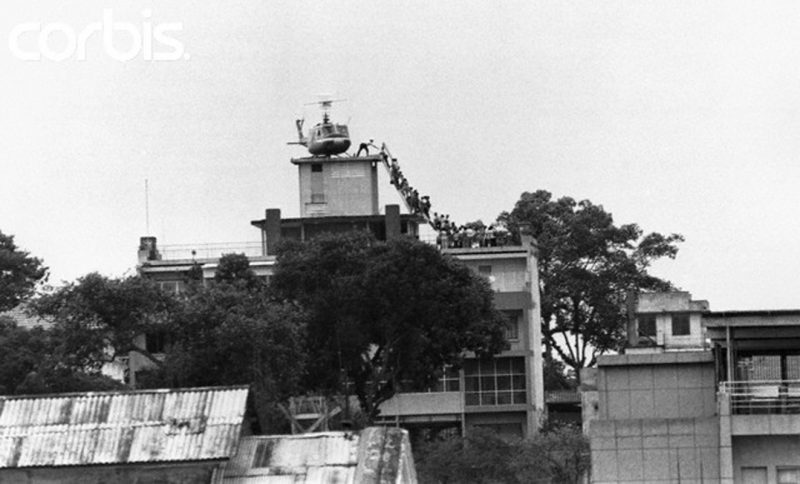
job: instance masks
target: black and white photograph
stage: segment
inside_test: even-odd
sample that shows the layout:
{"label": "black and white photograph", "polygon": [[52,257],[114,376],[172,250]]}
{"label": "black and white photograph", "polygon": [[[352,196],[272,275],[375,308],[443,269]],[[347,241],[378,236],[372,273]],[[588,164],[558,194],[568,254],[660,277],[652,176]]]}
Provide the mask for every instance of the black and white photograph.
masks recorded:
{"label": "black and white photograph", "polygon": [[308,484],[800,484],[800,221],[800,3],[788,1],[396,1],[6,0],[0,7],[0,483]]}

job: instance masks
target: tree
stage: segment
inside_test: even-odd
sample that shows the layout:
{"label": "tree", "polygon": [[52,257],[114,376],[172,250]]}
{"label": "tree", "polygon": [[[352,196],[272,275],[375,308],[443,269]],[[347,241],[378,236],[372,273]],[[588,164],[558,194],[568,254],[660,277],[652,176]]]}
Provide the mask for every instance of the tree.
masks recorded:
{"label": "tree", "polygon": [[18,326],[12,319],[0,317],[0,394],[21,394],[50,393],[118,389],[121,385],[104,376],[71,369],[62,364],[58,356],[59,341],[53,332],[40,326],[29,329]]}
{"label": "tree", "polygon": [[115,279],[91,273],[48,294],[43,295],[33,302],[33,307],[39,316],[53,322],[52,330],[59,343],[57,350],[63,364],[78,371],[99,371],[103,364],[114,361],[118,356],[128,356],[131,351],[140,354],[158,367],[163,367],[163,362],[147,350],[142,336],[149,333],[169,331],[177,301],[172,296],[161,290],[155,282],[138,276]]}
{"label": "tree", "polygon": [[246,255],[232,253],[223,255],[220,259],[218,265],[214,278],[217,283],[221,282],[238,285],[242,285],[249,289],[255,289],[259,285],[259,281],[249,265],[249,260]]}
{"label": "tree", "polygon": [[541,432],[524,439],[503,437],[488,429],[473,427],[466,436],[431,441],[414,448],[420,482],[444,484],[465,482],[493,484],[497,483],[514,484],[530,483],[553,484],[579,484],[589,468],[590,464],[588,441],[577,426],[562,426],[547,431]]}
{"label": "tree", "polygon": [[[305,322],[303,313],[292,305],[272,301],[262,285],[255,284],[255,277],[227,277],[228,267],[221,261],[213,285],[191,287],[183,300],[173,325],[172,344],[166,354],[162,381],[169,386],[200,386],[246,384],[251,385],[251,398],[262,427],[272,430],[279,426],[276,405],[298,391],[306,360],[304,344]],[[252,274],[248,264],[242,265],[236,259],[238,275]]]}
{"label": "tree", "polygon": [[49,270],[42,265],[42,261],[21,250],[15,245],[13,236],[0,233],[0,312],[16,307],[19,303],[32,295],[38,283],[45,281]]}
{"label": "tree", "polygon": [[540,482],[544,476],[549,477],[549,482],[563,484],[577,484],[584,482],[583,478],[590,467],[590,451],[588,439],[583,435],[580,426],[568,425],[564,425],[540,433],[522,442],[515,457],[510,465],[520,482]]}
{"label": "tree", "polygon": [[272,284],[277,295],[304,308],[308,312],[307,350],[310,357],[305,385],[310,389],[333,394],[354,392],[368,422],[378,416],[380,404],[393,396],[401,385],[411,388],[423,388],[432,384],[440,375],[445,365],[460,365],[466,350],[490,356],[506,347],[503,336],[504,318],[493,306],[491,290],[486,282],[457,261],[440,253],[434,246],[403,238],[381,243],[364,232],[321,236],[309,242],[289,242],[280,249]]}
{"label": "tree", "polygon": [[414,448],[415,460],[420,482],[443,484],[458,484],[463,483],[488,484],[502,483],[507,484],[518,484],[537,481],[522,481],[518,479],[513,466],[514,458],[519,452],[520,443],[518,439],[503,438],[492,430],[479,427],[471,427],[466,437],[453,437],[424,443],[418,448]]}
{"label": "tree", "polygon": [[521,226],[527,225],[538,242],[542,329],[548,357],[553,350],[578,376],[581,368],[594,365],[599,354],[620,348],[624,341],[626,316],[624,308],[627,291],[664,291],[673,287],[669,282],[650,275],[647,270],[653,261],[665,257],[674,258],[678,252],[677,244],[685,239],[680,235],[653,233],[645,235],[637,224],[615,225],[611,214],[588,200],[577,202],[569,196],[554,200],[549,192],[541,190],[531,193],[525,191],[510,213],[504,212],[498,218],[518,239]]}

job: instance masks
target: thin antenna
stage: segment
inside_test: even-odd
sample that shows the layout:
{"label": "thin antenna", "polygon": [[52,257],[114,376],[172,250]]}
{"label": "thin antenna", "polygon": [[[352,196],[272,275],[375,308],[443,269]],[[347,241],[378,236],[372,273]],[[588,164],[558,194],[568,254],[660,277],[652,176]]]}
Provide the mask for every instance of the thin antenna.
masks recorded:
{"label": "thin antenna", "polygon": [[146,222],[146,235],[150,235],[150,228],[149,205],[149,182],[147,178],[145,180],[145,200]]}

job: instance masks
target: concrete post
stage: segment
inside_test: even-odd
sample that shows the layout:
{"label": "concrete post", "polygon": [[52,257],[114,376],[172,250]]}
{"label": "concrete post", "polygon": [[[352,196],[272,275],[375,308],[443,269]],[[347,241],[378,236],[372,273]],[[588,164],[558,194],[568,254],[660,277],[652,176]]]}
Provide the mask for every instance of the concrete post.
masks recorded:
{"label": "concrete post", "polygon": [[400,237],[401,233],[400,212],[399,205],[393,204],[395,205],[386,205],[385,210],[385,216],[386,238],[387,240],[391,240]]}
{"label": "concrete post", "polygon": [[264,231],[266,238],[266,255],[275,255],[277,251],[277,247],[281,240],[281,213],[280,209],[267,209],[265,216],[265,224]]}
{"label": "concrete post", "polygon": [[144,236],[140,238],[140,242],[138,250],[138,261],[140,264],[154,260],[160,260],[161,257],[157,249],[157,238],[153,236]]}

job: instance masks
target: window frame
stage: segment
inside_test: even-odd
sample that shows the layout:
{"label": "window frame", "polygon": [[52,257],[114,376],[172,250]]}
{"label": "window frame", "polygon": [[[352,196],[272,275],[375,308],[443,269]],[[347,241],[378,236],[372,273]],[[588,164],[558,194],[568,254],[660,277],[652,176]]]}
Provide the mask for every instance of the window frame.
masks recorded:
{"label": "window frame", "polygon": [[482,406],[498,406],[519,405],[528,404],[526,367],[524,357],[500,357],[487,359],[472,359],[465,361],[464,368],[465,375],[464,396],[464,404],[469,407]]}
{"label": "window frame", "polygon": [[[691,329],[691,319],[690,314],[686,313],[674,313],[670,315],[671,323],[671,336],[689,336],[692,334]],[[681,331],[684,321],[685,323],[685,332]]]}

